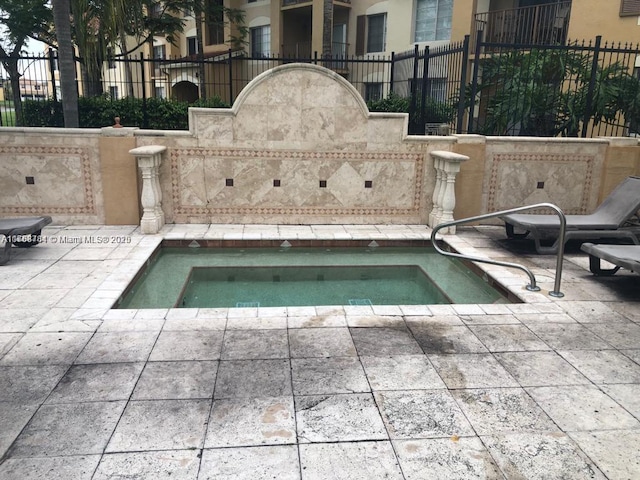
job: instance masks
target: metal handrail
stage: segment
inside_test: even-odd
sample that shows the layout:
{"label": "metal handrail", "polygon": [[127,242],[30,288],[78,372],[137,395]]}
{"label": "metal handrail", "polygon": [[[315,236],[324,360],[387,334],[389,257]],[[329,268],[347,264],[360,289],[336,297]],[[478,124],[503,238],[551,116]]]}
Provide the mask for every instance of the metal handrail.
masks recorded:
{"label": "metal handrail", "polygon": [[453,257],[478,262],[518,269],[524,272],[529,276],[530,284],[525,287],[530,291],[540,291],[540,287],[537,286],[534,274],[526,267],[517,263],[505,262],[455,253],[451,252],[447,252],[439,247],[436,241],[436,233],[443,228],[459,225],[502,216],[508,214],[541,208],[548,208],[553,210],[558,214],[560,221],[560,227],[556,265],[556,270],[554,286],[554,290],[549,292],[550,296],[560,298],[565,295],[560,292],[560,288],[564,251],[566,224],[566,219],[564,214],[560,208],[553,204],[547,203],[536,204],[467,218],[438,224],[433,230],[431,236],[431,242],[437,252],[445,256]]}

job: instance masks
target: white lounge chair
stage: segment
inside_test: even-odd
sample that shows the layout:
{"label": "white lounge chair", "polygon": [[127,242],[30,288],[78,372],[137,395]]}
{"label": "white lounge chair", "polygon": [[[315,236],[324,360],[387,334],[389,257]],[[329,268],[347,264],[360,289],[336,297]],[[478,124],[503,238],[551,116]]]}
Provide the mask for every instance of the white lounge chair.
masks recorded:
{"label": "white lounge chair", "polygon": [[[640,231],[640,226],[626,226],[631,218],[635,216],[640,208],[640,177],[629,177],[618,185],[596,210],[592,214],[584,215],[566,215],[566,241],[573,239],[592,240],[605,238],[626,239],[631,243],[639,244],[638,235]],[[535,243],[536,252],[544,254],[557,252],[560,221],[558,215],[516,214],[510,214],[500,217],[505,222],[506,234],[508,238],[525,238],[530,232]],[[541,239],[552,237],[556,239],[552,246],[541,246]],[[515,227],[525,232],[516,234]]]}
{"label": "white lounge chair", "polygon": [[52,219],[48,216],[40,217],[28,217],[4,219],[0,219],[0,236],[4,236],[5,241],[4,247],[0,253],[0,266],[8,263],[10,259],[12,244],[18,247],[27,248],[40,243],[38,238],[41,234],[42,228],[51,223]]}
{"label": "white lounge chair", "polygon": [[[583,251],[589,254],[590,266],[590,271],[596,275],[614,275],[621,267],[640,274],[640,245],[605,245],[586,243],[580,247]],[[603,269],[601,266],[601,259],[617,266],[611,269]]]}

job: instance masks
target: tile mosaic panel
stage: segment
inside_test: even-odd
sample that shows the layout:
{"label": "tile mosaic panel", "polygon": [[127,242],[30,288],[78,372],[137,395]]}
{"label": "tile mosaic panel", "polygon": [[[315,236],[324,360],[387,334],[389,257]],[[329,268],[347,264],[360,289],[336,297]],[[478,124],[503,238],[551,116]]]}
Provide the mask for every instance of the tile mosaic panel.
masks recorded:
{"label": "tile mosaic panel", "polygon": [[527,205],[547,202],[559,205],[566,214],[589,214],[592,199],[597,198],[598,186],[594,176],[596,165],[596,155],[555,153],[524,153],[496,153],[493,157],[488,181],[487,204],[487,211],[492,212]]}
{"label": "tile mosaic panel", "polygon": [[[90,152],[88,148],[58,146],[9,146],[0,146],[0,206],[0,215],[14,216],[39,214],[44,211],[51,215],[63,215],[96,214],[95,198],[90,157]],[[25,181],[25,177],[34,177],[35,184],[29,184]]]}
{"label": "tile mosaic panel", "polygon": [[[421,153],[270,150],[192,148],[176,148],[170,152],[171,176],[171,194],[175,215],[201,216],[208,215],[351,215],[369,216],[384,215],[404,216],[418,215],[423,201],[423,180],[424,158]],[[326,188],[318,188],[320,178],[327,181]],[[375,187],[364,189],[365,181],[371,181]],[[280,178],[279,187],[274,187],[273,178]],[[234,179],[233,188],[226,181],[229,177]]]}

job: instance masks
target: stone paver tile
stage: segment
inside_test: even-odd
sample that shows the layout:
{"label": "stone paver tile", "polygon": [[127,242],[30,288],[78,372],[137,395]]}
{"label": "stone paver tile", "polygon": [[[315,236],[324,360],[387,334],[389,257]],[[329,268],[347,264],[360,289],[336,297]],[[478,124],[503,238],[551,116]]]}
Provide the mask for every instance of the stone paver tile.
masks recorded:
{"label": "stone paver tile", "polygon": [[38,408],[38,404],[31,404],[12,402],[2,402],[0,405],[0,457],[2,457],[31,418]]}
{"label": "stone paver tile", "polygon": [[507,478],[538,479],[547,479],[551,478],[571,480],[596,479],[605,479],[601,472],[569,437],[560,433],[517,433],[505,435],[487,436],[481,439],[487,447]]}
{"label": "stone paver tile", "polygon": [[474,435],[473,430],[449,392],[442,390],[424,390],[420,391],[387,391],[375,393],[375,398],[390,435],[391,439],[408,439],[431,438]]}
{"label": "stone paver tile", "polygon": [[600,387],[600,388],[635,417],[640,420],[640,384],[616,384],[614,385],[605,385]]}
{"label": "stone paver tile", "polygon": [[412,440],[397,440],[393,441],[405,478],[413,480],[454,479],[500,480],[504,478],[491,456],[477,437],[454,437]]}
{"label": "stone paver tile", "polygon": [[192,360],[219,360],[221,350],[224,331],[212,330],[205,331],[165,331],[161,332],[154,347],[149,358],[150,361],[169,361]]}
{"label": "stone paver tile", "polygon": [[487,435],[510,432],[526,432],[555,431],[559,430],[545,413],[527,394],[522,388],[504,388],[502,389],[478,389],[458,390],[451,392],[478,435]]}
{"label": "stone paver tile", "polygon": [[56,405],[43,405],[20,434],[7,454],[11,457],[45,457],[67,455],[77,455],[98,454],[102,453],[125,407],[126,401],[114,402],[93,402]]}
{"label": "stone paver tile", "polygon": [[0,360],[23,336],[23,334],[19,333],[0,333]]}
{"label": "stone paver tile", "polygon": [[46,404],[79,402],[98,401],[128,400],[142,370],[144,363],[117,363],[111,364],[75,365],[70,368],[48,398]]}
{"label": "stone paver tile", "polygon": [[202,447],[205,434],[206,424],[210,409],[211,401],[207,400],[157,400],[155,401],[130,401],[127,406],[119,422],[107,447],[107,452],[116,452],[158,450],[191,449]]}
{"label": "stone paver tile", "polygon": [[51,308],[59,302],[66,294],[70,292],[70,289],[26,289],[24,290],[15,290],[0,301],[0,307],[10,309],[36,309]]}
{"label": "stone paver tile", "polygon": [[520,322],[514,315],[510,314],[483,314],[479,315],[465,315],[461,316],[461,320],[468,325],[493,325],[520,324]]}
{"label": "stone paver tile", "polygon": [[296,444],[295,414],[292,396],[282,397],[231,399],[214,400],[205,442],[205,448],[250,446],[284,444]]}
{"label": "stone paver tile", "polygon": [[454,354],[452,355],[430,355],[430,359],[436,370],[449,389],[505,387],[519,387],[518,383],[491,354]]}
{"label": "stone paver tile", "polygon": [[280,329],[287,329],[287,319],[286,315],[280,316],[269,316],[261,317],[259,312],[258,317],[238,318],[230,318],[227,322],[226,328],[230,330],[257,330]]}
{"label": "stone paver tile", "polygon": [[555,352],[549,351],[534,351],[530,352],[514,352],[496,353],[494,356],[519,383],[522,386],[546,386],[580,384],[587,384],[591,382],[577,370],[568,362]]}
{"label": "stone paver tile", "polygon": [[87,455],[85,456],[71,456],[44,458],[14,458],[5,460],[0,466],[0,480],[33,479],[62,480],[91,480],[95,469],[100,459],[100,455]]}
{"label": "stone paver tile", "polygon": [[563,351],[557,352],[562,356],[578,370],[596,384],[629,383],[640,383],[640,366],[625,356],[621,353],[614,350],[576,350],[572,351]]}
{"label": "stone paver tile", "polygon": [[223,330],[226,328],[227,318],[214,317],[212,318],[204,317],[202,318],[199,317],[195,318],[170,318],[164,321],[163,332],[176,331],[190,331],[213,330]]}
{"label": "stone paver tile", "polygon": [[390,441],[377,441],[375,442],[333,443],[304,444],[300,446],[300,459],[304,480],[324,480],[328,479],[343,480],[368,480],[375,479],[404,480]]}
{"label": "stone paver tile", "polygon": [[640,365],[640,349],[631,349],[627,350],[621,350],[621,354],[622,353],[629,358],[635,362]]}
{"label": "stone paver tile", "polygon": [[55,307],[50,310],[30,329],[30,333],[41,332],[58,332],[62,331],[69,332],[95,332],[102,322],[99,320],[93,320],[71,319],[71,317],[76,310],[75,308],[61,308]]}
{"label": "stone paver tile", "polygon": [[586,325],[589,330],[607,342],[615,348],[620,349],[630,349],[640,347],[640,325],[633,323],[597,323]]}
{"label": "stone paver tile", "polygon": [[91,333],[63,332],[57,332],[55,333],[28,333],[22,337],[4,357],[0,361],[0,365],[71,365],[80,352],[85,346],[91,337]]}
{"label": "stone paver tile", "polygon": [[638,453],[640,449],[640,430],[634,429],[632,430],[621,430],[586,432],[573,432],[569,434],[580,447],[595,463],[606,476],[611,479],[635,479],[640,478],[640,457]]}
{"label": "stone paver tile", "polygon": [[292,367],[293,389],[294,395],[310,395],[344,393],[371,392],[370,387],[361,364],[357,357],[334,357],[330,358],[308,358],[291,360]]}
{"label": "stone paver tile", "polygon": [[105,454],[102,458],[94,476],[91,480],[109,480],[122,478],[164,480],[196,480],[200,461],[198,450],[173,450],[175,451],[121,453]]}
{"label": "stone paver tile", "polygon": [[23,404],[41,404],[51,392],[67,370],[66,366],[57,366],[0,366],[0,402],[13,402]]}
{"label": "stone paver tile", "polygon": [[48,309],[37,308],[33,309],[22,309],[18,308],[12,309],[7,308],[0,310],[0,332],[5,333],[9,333],[26,332],[42,318],[48,311]]}
{"label": "stone paver tile", "polygon": [[231,448],[204,450],[198,480],[300,480],[300,470],[297,447],[291,445],[282,445],[278,446],[269,446],[246,448]]}
{"label": "stone paver tile", "polygon": [[416,390],[446,388],[445,384],[425,355],[416,355],[406,356],[391,356],[387,357],[379,356],[372,357],[366,356],[360,358],[369,382],[373,390]]}
{"label": "stone paver tile", "polygon": [[407,328],[379,328],[372,327],[368,328],[351,328],[350,330],[358,355],[363,356],[415,355],[422,353],[422,349]]}
{"label": "stone paver tile", "polygon": [[292,329],[307,328],[320,328],[343,327],[347,326],[346,316],[344,314],[340,315],[317,315],[313,314],[308,316],[289,316],[287,320],[288,322],[288,328]]}
{"label": "stone paver tile", "polygon": [[158,333],[162,330],[164,323],[164,319],[150,318],[139,318],[134,319],[104,319],[97,331],[100,333],[116,332],[131,331],[153,331]]}
{"label": "stone paver tile", "polygon": [[470,327],[471,331],[478,337],[491,352],[549,350],[549,346],[523,325],[480,325]]}
{"label": "stone paver tile", "polygon": [[295,406],[299,443],[307,443],[332,442],[366,440],[384,440],[388,438],[382,419],[371,394],[343,394],[339,395],[303,396],[295,397]]}
{"label": "stone paver tile", "polygon": [[278,358],[289,358],[289,350],[287,330],[283,329],[275,330],[227,330],[224,337],[224,342],[222,348],[221,359],[226,360],[271,359]]}
{"label": "stone paver tile", "polygon": [[212,398],[218,366],[218,361],[177,361],[173,362],[147,362],[133,393],[132,399],[138,400],[149,399],[181,399]]}
{"label": "stone paver tile", "polygon": [[83,273],[67,273],[63,274],[55,273],[40,273],[31,280],[22,286],[23,289],[52,289],[73,288],[79,285],[87,275]]}
{"label": "stone paver tile", "polygon": [[356,350],[349,332],[348,328],[319,328],[313,329],[295,329],[289,330],[289,339],[291,355],[292,358],[326,357],[339,356],[356,356]]}
{"label": "stone paver tile", "polygon": [[[422,327],[429,328],[435,325],[450,326],[464,326],[465,324],[459,316],[455,315],[446,315],[423,316],[406,316],[405,321],[412,331],[422,328]],[[446,307],[447,305],[441,305]]]}
{"label": "stone paver tile", "polygon": [[155,342],[159,332],[147,331],[142,332],[120,332],[96,333],[78,357],[75,363],[83,364],[89,363],[143,362],[147,360]]}
{"label": "stone paver tile", "polygon": [[577,324],[576,320],[572,318],[572,317],[565,313],[530,313],[526,314],[517,314],[515,315],[518,320],[526,325],[542,323],[564,323]]}
{"label": "stone paver tile", "polygon": [[291,395],[291,376],[289,359],[274,359],[272,360],[245,360],[221,361],[218,372],[214,394],[214,398],[251,397],[265,397]]}
{"label": "stone paver tile", "polygon": [[483,353],[488,351],[480,340],[475,336],[467,326],[447,325],[434,325],[417,327],[410,323],[411,330],[419,344],[425,353],[430,354],[463,353]]}
{"label": "stone paver tile", "polygon": [[563,431],[577,431],[634,428],[640,428],[640,422],[631,415],[607,395],[594,385],[578,385],[574,386],[538,387],[527,388],[527,391],[542,408],[555,422]]}
{"label": "stone paver tile", "polygon": [[555,350],[591,350],[612,348],[611,346],[582,325],[570,324],[546,323],[548,324],[530,324],[529,327],[534,333]]}
{"label": "stone paver tile", "polygon": [[393,328],[405,328],[404,318],[401,315],[401,310],[398,315],[366,315],[362,316],[352,315],[347,315],[347,323],[349,327],[370,327]]}
{"label": "stone paver tile", "polygon": [[608,307],[605,303],[597,301],[571,301],[569,300],[558,303],[571,317],[581,323],[598,323],[627,322],[628,320],[620,314]]}

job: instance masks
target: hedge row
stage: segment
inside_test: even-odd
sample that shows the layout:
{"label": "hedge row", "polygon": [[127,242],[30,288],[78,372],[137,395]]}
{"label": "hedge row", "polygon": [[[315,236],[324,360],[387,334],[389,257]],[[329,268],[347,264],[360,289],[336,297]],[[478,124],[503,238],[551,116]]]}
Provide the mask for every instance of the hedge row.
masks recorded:
{"label": "hedge row", "polygon": [[[112,100],[107,97],[97,97],[89,98],[81,97],[78,102],[80,126],[84,128],[97,128],[114,125],[114,117],[120,117],[120,125],[163,130],[188,130],[188,107],[199,107],[220,108],[229,106],[218,97],[214,97],[208,100],[200,100],[190,104],[185,102],[163,99],[151,98],[146,100],[131,98]],[[53,127],[64,127],[64,122],[61,101],[46,100],[42,101],[26,100],[23,104],[24,126]],[[145,123],[145,109],[147,118]]]}

